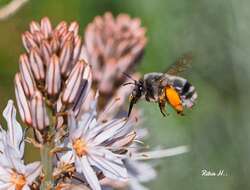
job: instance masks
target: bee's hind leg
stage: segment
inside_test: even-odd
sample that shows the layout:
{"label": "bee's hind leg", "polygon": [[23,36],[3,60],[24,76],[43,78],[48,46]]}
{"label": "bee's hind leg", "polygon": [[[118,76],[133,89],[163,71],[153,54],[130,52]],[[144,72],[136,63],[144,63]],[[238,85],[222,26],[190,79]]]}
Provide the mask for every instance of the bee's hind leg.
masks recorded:
{"label": "bee's hind leg", "polygon": [[181,116],[185,116],[185,114],[181,111],[177,111],[177,114]]}
{"label": "bee's hind leg", "polygon": [[165,107],[165,103],[164,102],[160,102],[158,103],[160,111],[164,117],[168,116],[169,115],[166,111]]}

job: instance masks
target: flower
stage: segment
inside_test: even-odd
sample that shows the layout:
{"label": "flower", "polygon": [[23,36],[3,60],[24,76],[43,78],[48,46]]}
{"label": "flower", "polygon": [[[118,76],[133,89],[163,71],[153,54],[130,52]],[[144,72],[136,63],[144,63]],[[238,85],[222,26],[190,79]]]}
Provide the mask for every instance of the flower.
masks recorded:
{"label": "flower", "polygon": [[147,129],[143,128],[136,128],[136,139],[130,146],[127,153],[128,157],[124,157],[123,162],[127,170],[128,174],[129,180],[125,182],[121,182],[115,181],[106,177],[106,178],[102,179],[101,184],[108,189],[110,187],[117,189],[124,189],[126,186],[130,190],[147,190],[149,189],[142,184],[148,182],[154,180],[157,176],[157,172],[154,168],[155,164],[144,162],[147,161],[151,161],[155,159],[160,159],[181,154],[186,153],[190,150],[187,146],[180,146],[172,148],[152,150],[145,152],[145,150],[141,150],[136,142],[140,141],[145,138],[148,134]]}
{"label": "flower", "polygon": [[69,138],[66,142],[66,146],[70,150],[62,156],[58,165],[62,163],[75,164],[75,168],[78,173],[82,174],[90,186],[94,190],[99,190],[101,189],[99,181],[96,172],[102,172],[104,176],[114,180],[123,181],[127,181],[128,178],[126,169],[122,161],[124,154],[119,153],[124,151],[129,144],[131,144],[135,136],[135,133],[132,127],[128,127],[126,124],[127,120],[126,118],[118,119],[113,119],[104,123],[98,123],[96,119],[96,111],[97,99],[91,103],[91,110],[81,115],[79,120],[76,120],[74,116],[71,114],[68,119],[69,124]]}
{"label": "flower", "polygon": [[1,128],[0,135],[0,189],[30,190],[30,186],[34,183],[36,178],[40,175],[41,171],[41,166],[40,162],[35,162],[25,165],[23,159],[24,151],[24,147],[23,134],[22,129],[20,125],[16,120],[16,110],[13,105],[13,101],[9,100],[7,105],[3,113],[3,115],[7,122],[8,129],[6,131]]}
{"label": "flower", "polygon": [[25,165],[23,161],[23,159],[22,161],[14,148],[8,145],[4,145],[4,150],[2,154],[1,153],[1,157],[0,172],[1,170],[0,179],[0,189],[5,189],[26,190],[30,190],[29,186],[33,184],[38,176],[40,175],[41,171],[41,166],[40,162],[35,162]]}
{"label": "flower", "polygon": [[136,18],[132,19],[129,15],[125,14],[120,14],[115,18],[109,11],[102,16],[95,17],[94,21],[88,25],[85,31],[85,40],[83,56],[93,67],[94,72],[93,75],[94,81],[101,94],[103,93],[107,95],[108,98],[113,92],[113,88],[119,86],[124,82],[124,78],[122,76],[122,72],[130,72],[142,56],[147,40],[145,36],[145,28],[141,27],[141,23],[140,19]]}

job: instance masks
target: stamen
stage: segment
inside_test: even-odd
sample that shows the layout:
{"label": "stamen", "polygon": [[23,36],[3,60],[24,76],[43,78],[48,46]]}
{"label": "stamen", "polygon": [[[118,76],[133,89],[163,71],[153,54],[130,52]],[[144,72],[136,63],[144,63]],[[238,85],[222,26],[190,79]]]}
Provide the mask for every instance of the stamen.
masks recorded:
{"label": "stamen", "polygon": [[76,139],[73,143],[73,148],[78,156],[81,157],[87,154],[87,145],[85,141],[83,139],[79,138],[80,139]]}
{"label": "stamen", "polygon": [[24,175],[20,174],[19,174],[16,172],[14,170],[11,176],[11,181],[15,186],[15,190],[22,190],[22,189],[26,183],[26,177]]}

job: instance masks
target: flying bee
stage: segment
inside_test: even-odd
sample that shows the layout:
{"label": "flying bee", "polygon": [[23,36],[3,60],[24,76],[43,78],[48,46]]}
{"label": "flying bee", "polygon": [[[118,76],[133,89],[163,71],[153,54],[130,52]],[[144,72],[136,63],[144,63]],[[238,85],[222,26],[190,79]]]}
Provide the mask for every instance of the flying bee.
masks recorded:
{"label": "flying bee", "polygon": [[167,115],[165,108],[166,103],[175,109],[177,113],[183,115],[184,108],[192,108],[194,105],[197,98],[197,94],[194,86],[193,86],[184,78],[178,76],[176,75],[185,70],[189,65],[192,59],[192,55],[189,53],[187,53],[170,66],[165,73],[160,73],[154,72],[146,74],[139,80],[133,80],[130,76],[126,74],[127,77],[131,78],[134,82],[128,82],[123,85],[133,84],[134,87],[130,96],[130,103],[129,107],[128,116],[130,115],[133,107],[139,99],[145,98],[147,102],[153,102],[157,103],[163,116]]}

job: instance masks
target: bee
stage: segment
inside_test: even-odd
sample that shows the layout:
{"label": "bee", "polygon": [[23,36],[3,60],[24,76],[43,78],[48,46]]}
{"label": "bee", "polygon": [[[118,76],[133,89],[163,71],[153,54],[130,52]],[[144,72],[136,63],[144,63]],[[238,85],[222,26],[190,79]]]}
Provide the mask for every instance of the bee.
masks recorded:
{"label": "bee", "polygon": [[157,103],[163,116],[168,115],[165,108],[166,103],[170,105],[178,114],[183,115],[184,108],[192,108],[194,105],[197,98],[198,97],[194,86],[189,83],[186,79],[179,76],[177,76],[180,72],[184,71],[189,65],[192,59],[192,54],[187,53],[170,66],[165,73],[160,73],[154,72],[145,74],[141,79],[137,80],[132,79],[129,75],[125,75],[130,78],[135,82],[128,82],[123,85],[133,84],[134,86],[129,98],[130,102],[128,113],[128,117],[130,115],[133,107],[139,99],[144,99],[149,102],[153,102]]}

